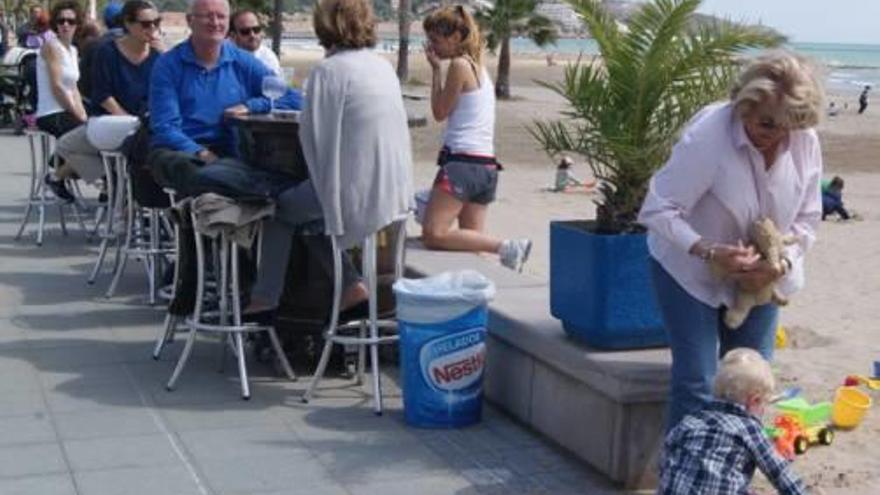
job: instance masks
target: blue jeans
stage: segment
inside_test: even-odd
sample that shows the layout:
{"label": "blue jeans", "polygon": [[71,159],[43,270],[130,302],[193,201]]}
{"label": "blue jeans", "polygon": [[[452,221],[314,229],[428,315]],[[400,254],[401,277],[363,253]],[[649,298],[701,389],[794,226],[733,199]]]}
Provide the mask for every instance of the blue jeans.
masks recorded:
{"label": "blue jeans", "polygon": [[733,348],[744,347],[755,349],[768,361],[772,359],[779,308],[773,304],[754,307],[740,329],[730,329],[724,324],[722,308],[711,307],[694,298],[675,281],[657,261],[651,259],[653,282],[664,324],[669,338],[672,356],[671,388],[667,421],[667,432],[686,415],[699,410],[712,398],[712,386],[720,357]]}

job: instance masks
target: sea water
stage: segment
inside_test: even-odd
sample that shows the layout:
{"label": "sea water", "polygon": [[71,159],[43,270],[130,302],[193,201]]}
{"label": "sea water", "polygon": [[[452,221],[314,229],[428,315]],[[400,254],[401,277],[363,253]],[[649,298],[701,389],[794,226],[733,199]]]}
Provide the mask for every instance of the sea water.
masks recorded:
{"label": "sea water", "polygon": [[[800,42],[787,44],[786,48],[809,57],[825,68],[825,75],[827,87],[832,90],[846,92],[856,92],[866,85],[876,86],[880,84],[880,45],[863,44],[817,43]],[[594,40],[587,38],[560,38],[555,44],[539,47],[527,38],[514,38],[511,43],[512,53],[539,55],[553,53],[564,55],[573,55],[582,54],[588,57],[598,54],[598,46]],[[285,38],[285,45],[301,49],[313,50],[321,49],[315,38]],[[397,48],[397,38],[383,38],[378,41],[376,49],[383,52],[394,52]],[[425,40],[423,36],[411,36],[410,46],[413,51],[419,51]]]}

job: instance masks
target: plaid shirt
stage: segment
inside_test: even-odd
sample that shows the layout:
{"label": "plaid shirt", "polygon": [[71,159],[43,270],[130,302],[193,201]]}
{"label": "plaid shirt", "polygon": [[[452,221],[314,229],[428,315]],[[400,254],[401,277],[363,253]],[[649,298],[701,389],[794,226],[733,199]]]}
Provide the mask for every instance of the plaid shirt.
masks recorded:
{"label": "plaid shirt", "polygon": [[717,400],[708,404],[704,410],[687,416],[669,432],[665,441],[658,494],[699,494],[703,495],[746,494],[757,466],[781,494],[807,494],[804,485],[793,472],[788,462],[779,455],[765,435],[760,421],[738,404]]}

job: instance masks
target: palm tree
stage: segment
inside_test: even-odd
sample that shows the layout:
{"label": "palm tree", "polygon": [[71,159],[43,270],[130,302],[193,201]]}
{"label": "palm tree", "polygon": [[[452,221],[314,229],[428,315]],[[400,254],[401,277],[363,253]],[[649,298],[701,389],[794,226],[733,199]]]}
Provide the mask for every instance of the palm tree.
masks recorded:
{"label": "palm tree", "polygon": [[282,0],[273,0],[272,17],[272,49],[277,56],[281,57],[281,45],[283,30],[283,4]]}
{"label": "palm tree", "polygon": [[534,12],[540,0],[496,0],[494,7],[478,9],[475,14],[477,20],[486,39],[488,48],[494,52],[500,44],[501,49],[499,56],[495,88],[496,97],[500,99],[510,99],[510,39],[515,36],[527,36],[539,46],[555,43],[558,37],[557,29],[548,18]]}
{"label": "palm tree", "polygon": [[601,197],[597,202],[597,233],[614,233],[639,231],[636,218],[651,176],[667,159],[678,133],[697,110],[709,103],[724,97],[738,71],[738,54],[747,49],[775,46],[785,40],[769,30],[722,21],[696,23],[694,14],[702,0],[653,0],[644,4],[631,16],[626,30],[621,29],[598,0],[567,0],[581,16],[598,47],[601,60],[581,61],[568,66],[560,83],[540,83],[562,96],[569,103],[560,120],[537,122],[531,132],[550,155],[571,151],[587,158],[595,176],[602,181]]}
{"label": "palm tree", "polygon": [[410,33],[410,0],[399,0],[398,9],[399,41],[398,53],[397,72],[398,78],[402,84],[407,82],[408,76],[408,61]]}

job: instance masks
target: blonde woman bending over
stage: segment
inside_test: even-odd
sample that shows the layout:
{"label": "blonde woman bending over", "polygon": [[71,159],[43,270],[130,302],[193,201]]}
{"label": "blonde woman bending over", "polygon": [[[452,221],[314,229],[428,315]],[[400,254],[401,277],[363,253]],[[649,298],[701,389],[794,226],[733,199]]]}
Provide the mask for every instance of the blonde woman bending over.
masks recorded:
{"label": "blonde woman bending over", "polygon": [[[429,249],[487,252],[498,253],[503,266],[519,271],[527,260],[531,249],[531,241],[527,239],[499,240],[484,233],[487,206],[494,200],[500,166],[494,155],[495,96],[492,82],[481,60],[482,42],[479,29],[473,17],[461,6],[448,6],[436,10],[424,20],[423,25],[428,41],[425,47],[426,58],[432,69],[431,108],[437,122],[447,121],[442,148],[438,160],[439,169],[434,182],[423,225],[423,241]],[[444,84],[441,79],[441,60],[450,60]],[[452,227],[457,220],[458,230]]]}

